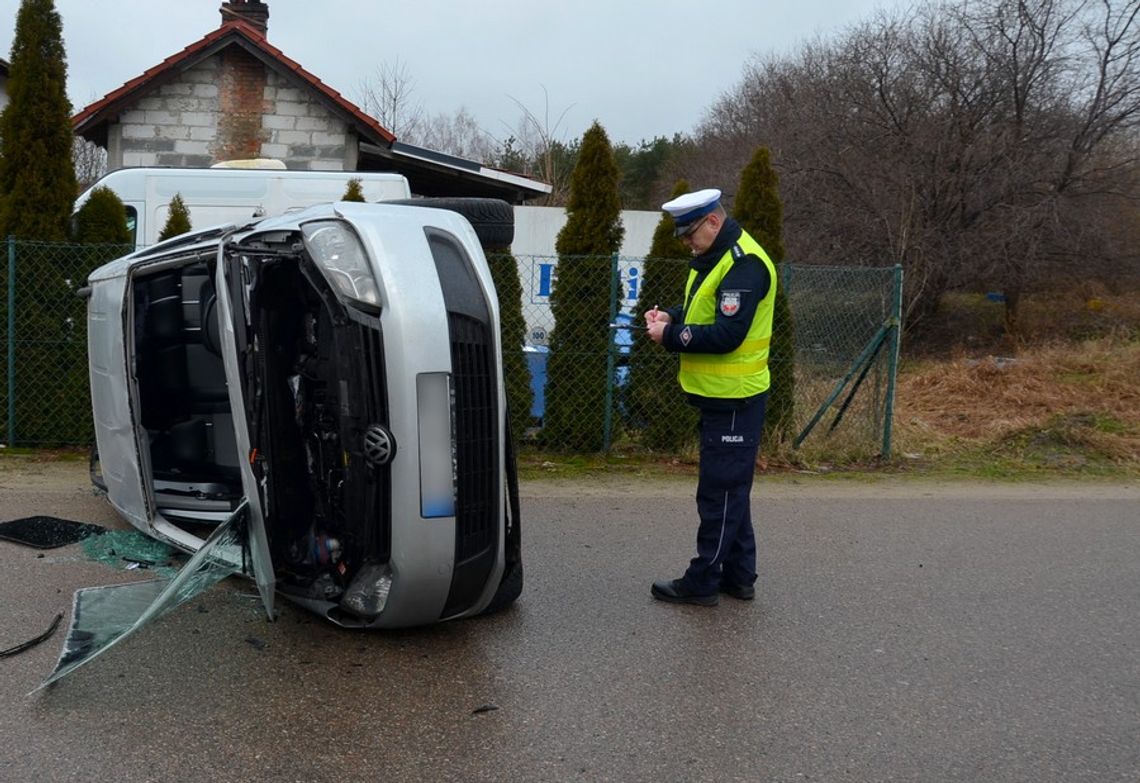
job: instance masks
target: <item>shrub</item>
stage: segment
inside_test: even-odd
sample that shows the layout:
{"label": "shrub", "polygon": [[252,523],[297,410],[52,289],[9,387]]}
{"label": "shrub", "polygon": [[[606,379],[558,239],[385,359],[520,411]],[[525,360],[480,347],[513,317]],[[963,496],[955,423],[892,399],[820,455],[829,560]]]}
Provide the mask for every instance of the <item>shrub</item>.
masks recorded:
{"label": "shrub", "polygon": [[61,20],[51,0],[23,0],[17,18],[7,85],[9,103],[0,115],[0,235],[40,241],[57,242],[66,240],[70,216],[77,190],[72,153],[73,139],[70,120],[70,104],[66,95],[66,65]]}
{"label": "shrub", "polygon": [[533,397],[530,382],[529,369],[523,349],[526,335],[526,324],[522,309],[522,291],[516,260],[507,248],[487,250],[487,258],[499,301],[500,317],[500,330],[507,403],[511,418],[512,437],[517,441],[529,423]]}
{"label": "shrub", "polygon": [[595,122],[585,134],[571,178],[567,222],[558,235],[555,248],[559,259],[555,284],[550,299],[555,324],[550,339],[543,439],[551,447],[596,451],[604,448],[607,394],[614,381],[607,370],[613,332],[608,326],[617,309],[617,297],[612,285],[613,260],[623,237],[618,192],[618,170],[609,140],[601,125]]}
{"label": "shrub", "polygon": [[342,201],[353,202],[365,202],[365,197],[363,192],[361,179],[357,178],[353,178],[348,181],[345,192],[341,198]]}
{"label": "shrub", "polygon": [[[678,385],[679,355],[667,352],[652,342],[644,332],[638,332],[630,351],[629,414],[635,426],[640,429],[643,444],[651,449],[673,452],[680,450],[695,437],[698,415],[694,407],[677,404],[678,395],[683,394]],[[689,268],[687,259],[690,255],[684,243],[674,235],[675,224],[670,214],[664,213],[655,230],[649,253],[645,260],[639,297],[639,310],[643,312],[655,306],[668,307],[682,299]],[[673,190],[673,198],[690,191],[688,181],[680,180]]]}
{"label": "shrub", "polygon": [[168,218],[158,238],[161,241],[189,232],[192,228],[189,212],[180,194],[176,192],[169,205]]}
{"label": "shrub", "polygon": [[[742,226],[765,250],[774,264],[780,278],[784,253],[782,234],[782,204],[779,197],[779,178],[772,166],[769,150],[761,145],[755,152],[752,159],[742,172],[739,190],[734,205],[734,216]],[[795,435],[794,404],[795,384],[794,329],[786,292],[782,286],[777,285],[769,359],[771,379],[764,431],[767,440],[776,444],[789,440]]]}

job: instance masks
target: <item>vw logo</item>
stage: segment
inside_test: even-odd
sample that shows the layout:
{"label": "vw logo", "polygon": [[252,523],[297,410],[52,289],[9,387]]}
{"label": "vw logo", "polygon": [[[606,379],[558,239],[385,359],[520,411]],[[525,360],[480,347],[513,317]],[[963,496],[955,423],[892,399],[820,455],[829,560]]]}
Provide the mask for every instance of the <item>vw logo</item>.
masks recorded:
{"label": "vw logo", "polygon": [[390,432],[380,424],[371,424],[364,433],[363,452],[367,463],[373,467],[381,467],[388,464],[392,459],[396,451],[396,444]]}

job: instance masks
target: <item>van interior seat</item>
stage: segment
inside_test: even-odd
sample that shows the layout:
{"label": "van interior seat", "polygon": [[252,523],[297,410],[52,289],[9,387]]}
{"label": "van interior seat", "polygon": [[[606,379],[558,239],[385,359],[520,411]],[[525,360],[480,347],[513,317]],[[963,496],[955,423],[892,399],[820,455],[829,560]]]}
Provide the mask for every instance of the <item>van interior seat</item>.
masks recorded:
{"label": "van interior seat", "polygon": [[224,366],[221,355],[216,293],[207,269],[195,267],[192,273],[184,274],[182,283],[185,326],[185,342],[187,346],[187,361],[192,411],[202,413],[229,412],[229,401]]}
{"label": "van interior seat", "polygon": [[216,296],[206,268],[201,264],[156,275],[140,283],[136,296],[136,311],[141,321],[137,333],[138,372],[144,426],[149,430],[152,462],[157,474],[192,475],[238,479],[237,455],[225,373],[218,340]]}
{"label": "van interior seat", "polygon": [[220,326],[218,318],[216,294],[212,280],[208,280],[203,286],[199,296],[199,321],[201,325],[202,344],[214,355],[221,357],[221,349],[219,337]]}

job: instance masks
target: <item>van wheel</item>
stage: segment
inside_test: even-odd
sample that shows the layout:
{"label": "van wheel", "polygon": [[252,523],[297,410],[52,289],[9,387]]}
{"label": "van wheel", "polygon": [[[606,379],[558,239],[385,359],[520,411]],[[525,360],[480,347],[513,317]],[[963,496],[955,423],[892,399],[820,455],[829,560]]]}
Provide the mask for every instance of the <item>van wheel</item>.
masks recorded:
{"label": "van wheel", "polygon": [[499,199],[467,197],[430,197],[380,202],[384,204],[406,205],[450,210],[458,213],[465,217],[471,224],[484,249],[494,248],[499,249],[508,248],[514,240],[514,220],[513,207],[505,201]]}

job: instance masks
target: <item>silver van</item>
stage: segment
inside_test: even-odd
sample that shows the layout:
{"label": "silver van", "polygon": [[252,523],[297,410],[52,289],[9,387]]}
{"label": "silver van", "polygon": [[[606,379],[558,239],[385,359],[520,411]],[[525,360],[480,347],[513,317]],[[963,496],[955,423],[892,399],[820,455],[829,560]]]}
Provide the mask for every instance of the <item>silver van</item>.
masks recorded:
{"label": "silver van", "polygon": [[[256,578],[270,614],[275,593],[348,628],[394,628],[432,623],[502,609],[520,596],[523,579],[517,485],[505,403],[497,299],[476,228],[458,212],[419,206],[339,202],[256,222],[189,233],[109,263],[89,275],[88,314],[91,394],[102,485],[118,513],[141,531],[188,552],[198,552],[216,527],[241,516],[242,570]],[[474,211],[510,221],[510,205],[493,201]]]}

